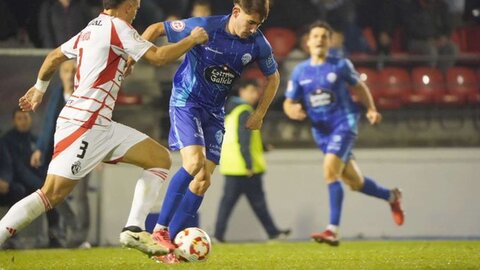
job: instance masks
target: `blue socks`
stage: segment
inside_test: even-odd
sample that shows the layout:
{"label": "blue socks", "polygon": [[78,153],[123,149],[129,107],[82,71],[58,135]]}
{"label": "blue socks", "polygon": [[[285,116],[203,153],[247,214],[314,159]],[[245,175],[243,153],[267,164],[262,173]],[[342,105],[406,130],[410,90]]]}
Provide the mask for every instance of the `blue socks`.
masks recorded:
{"label": "blue socks", "polygon": [[342,185],[339,180],[334,182],[329,184],[328,185],[329,192],[330,208],[330,224],[338,226],[340,223],[341,212],[342,208],[343,196],[343,189]]}
{"label": "blue socks", "polygon": [[170,238],[174,239],[178,232],[184,229],[190,224],[191,224],[195,217],[203,199],[203,196],[200,196],[193,193],[188,189],[185,194],[182,200],[169,225],[169,230]]}
{"label": "blue socks", "polygon": [[182,166],[172,178],[168,187],[162,206],[157,223],[164,226],[169,226],[170,222],[172,219],[178,207],[182,200],[190,182],[195,178],[189,174]]}
{"label": "blue socks", "polygon": [[371,196],[383,199],[387,201],[390,199],[390,194],[391,194],[390,190],[378,185],[376,182],[371,179],[367,177],[364,177],[364,184],[363,188],[359,191],[370,196]]}

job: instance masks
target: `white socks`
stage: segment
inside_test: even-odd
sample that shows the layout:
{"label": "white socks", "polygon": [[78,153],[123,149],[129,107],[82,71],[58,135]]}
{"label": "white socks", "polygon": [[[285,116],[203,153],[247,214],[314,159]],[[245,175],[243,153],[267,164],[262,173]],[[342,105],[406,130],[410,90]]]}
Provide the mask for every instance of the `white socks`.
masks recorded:
{"label": "white socks", "polygon": [[338,234],[339,228],[337,225],[328,224],[330,225],[327,225],[326,229],[333,232],[333,233]]}
{"label": "white socks", "polygon": [[41,190],[37,190],[37,191],[24,198],[11,207],[7,213],[0,221],[0,246],[9,238],[22,229],[28,225],[35,219],[43,213],[51,209],[52,208],[47,198]]}
{"label": "white socks", "polygon": [[160,190],[168,175],[169,170],[160,168],[151,168],[153,169],[144,170],[141,177],[137,182],[130,212],[127,223],[125,227],[134,226],[140,227],[143,230],[145,230],[145,221],[147,216],[157,200]]}

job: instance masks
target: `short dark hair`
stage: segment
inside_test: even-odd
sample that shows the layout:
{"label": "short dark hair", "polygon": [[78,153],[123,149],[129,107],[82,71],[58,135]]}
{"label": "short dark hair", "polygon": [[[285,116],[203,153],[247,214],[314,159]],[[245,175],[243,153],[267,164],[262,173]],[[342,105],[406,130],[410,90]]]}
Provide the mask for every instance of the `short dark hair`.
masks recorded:
{"label": "short dark hair", "polygon": [[103,0],[103,8],[107,10],[110,9],[118,8],[118,6],[122,4],[124,2],[128,0]]}
{"label": "short dark hair", "polygon": [[334,30],[333,29],[327,22],[319,20],[317,20],[309,25],[308,31],[311,32],[312,29],[317,28],[317,27],[326,29],[329,33],[330,38],[331,37],[333,33]]}
{"label": "short dark hair", "polygon": [[268,17],[270,6],[270,1],[268,0],[234,0],[234,4],[238,4],[247,14],[257,13],[261,16],[262,20],[266,19]]}

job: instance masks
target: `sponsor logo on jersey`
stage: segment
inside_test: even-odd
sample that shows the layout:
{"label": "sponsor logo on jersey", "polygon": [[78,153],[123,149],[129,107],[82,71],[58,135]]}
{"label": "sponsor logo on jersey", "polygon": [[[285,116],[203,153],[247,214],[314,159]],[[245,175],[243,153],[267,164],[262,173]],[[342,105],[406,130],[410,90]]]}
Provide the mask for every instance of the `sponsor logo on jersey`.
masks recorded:
{"label": "sponsor logo on jersey", "polygon": [[74,162],[71,167],[71,171],[73,175],[75,175],[80,171],[81,167],[81,163],[78,159],[78,161]]}
{"label": "sponsor logo on jersey", "polygon": [[243,65],[247,65],[252,59],[252,55],[249,53],[247,53],[243,55],[241,59],[241,60],[243,64]]}
{"label": "sponsor logo on jersey", "polygon": [[310,94],[310,101],[311,107],[315,108],[316,107],[320,107],[329,105],[335,102],[335,97],[334,93],[328,90],[320,89],[316,90]]}
{"label": "sponsor logo on jersey", "polygon": [[172,21],[170,24],[171,27],[174,31],[179,32],[183,31],[185,28],[185,23],[183,21],[177,20],[176,21]]}
{"label": "sponsor logo on jersey", "polygon": [[206,67],[204,74],[205,79],[213,83],[227,86],[231,86],[235,80],[237,76],[233,70],[227,66],[212,66],[207,68]]}

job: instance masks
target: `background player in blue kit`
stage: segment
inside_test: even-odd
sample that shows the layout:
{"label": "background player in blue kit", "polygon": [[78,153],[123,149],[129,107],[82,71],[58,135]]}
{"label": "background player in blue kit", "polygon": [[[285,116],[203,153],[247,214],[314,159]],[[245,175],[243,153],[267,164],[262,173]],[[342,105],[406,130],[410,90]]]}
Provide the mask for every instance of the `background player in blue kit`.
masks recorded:
{"label": "background player in blue kit", "polygon": [[151,41],[164,34],[170,42],[177,42],[186,37],[195,26],[203,27],[209,35],[209,42],[201,46],[196,46],[189,52],[175,74],[169,112],[172,127],[169,136],[169,145],[172,150],[180,150],[182,158],[182,168],[172,177],[153,235],[154,239],[161,244],[173,246],[170,239],[175,237],[197,213],[204,195],[210,184],[211,175],[219,162],[224,130],[224,105],[232,85],[248,64],[256,62],[268,81],[265,91],[256,109],[247,120],[246,127],[252,129],[261,128],[265,114],[277,90],[280,78],[270,45],[258,28],[269,14],[269,0],[235,0],[231,15],[192,18],[184,20],[152,24],[142,36]]}
{"label": "background player in blue kit", "polygon": [[352,86],[353,91],[359,96],[361,104],[367,109],[366,116],[371,125],[381,123],[381,114],[377,111],[368,87],[360,79],[352,64],[348,59],[328,56],[328,50],[330,46],[332,31],[331,27],[325,22],[318,21],[311,25],[307,44],[309,48],[311,58],[297,65],[293,71],[287,87],[284,111],[289,118],[296,120],[303,120],[308,116],[312,124],[312,131],[314,139],[318,146],[325,154],[323,167],[325,181],[327,182],[330,201],[330,223],[324,232],[312,234],[312,238],[318,242],[335,246],[339,244],[338,234],[343,200],[343,187],[339,180],[343,181],[354,190],[389,202],[395,223],[402,226],[404,220],[404,214],[400,204],[401,194],[399,189],[388,190],[378,185],[374,180],[363,176],[351,152],[357,137],[357,127],[361,112],[360,107],[353,101],[346,84]]}

